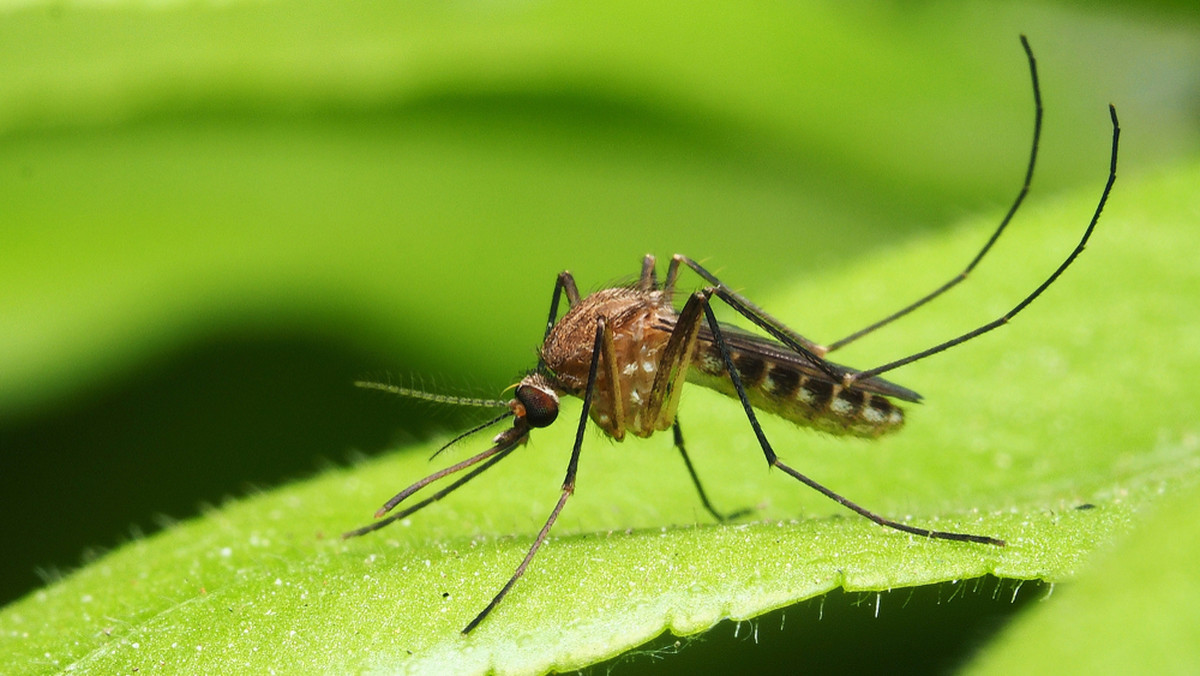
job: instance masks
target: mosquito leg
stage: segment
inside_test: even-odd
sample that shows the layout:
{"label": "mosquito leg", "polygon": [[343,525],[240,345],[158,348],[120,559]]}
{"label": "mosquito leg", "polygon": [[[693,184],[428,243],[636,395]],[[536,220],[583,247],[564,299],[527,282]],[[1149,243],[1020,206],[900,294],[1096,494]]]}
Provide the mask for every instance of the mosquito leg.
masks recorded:
{"label": "mosquito leg", "polygon": [[641,291],[652,291],[657,289],[657,281],[655,268],[656,266],[656,260],[653,255],[647,254],[644,258],[641,272],[637,288]]}
{"label": "mosquito leg", "polygon": [[842,379],[845,387],[859,380],[864,380],[943,351],[995,329],[1007,323],[1041,295],[1075,260],[1083,251],[1100,217],[1115,181],[1118,153],[1120,130],[1117,114],[1114,107],[1109,105],[1112,130],[1110,165],[1108,177],[1092,217],[1077,245],[1065,259],[1036,289],[1004,315],[984,325],[957,337],[907,357],[870,369],[864,370],[855,374],[846,374]]}
{"label": "mosquito leg", "polygon": [[404,518],[441,499],[491,467],[515,450],[517,446],[515,444],[490,458],[484,463],[456,481],[427,498],[383,519],[343,534],[342,539],[359,536],[378,530],[396,521]]}
{"label": "mosquito leg", "polygon": [[1033,139],[1023,184],[1003,219],[981,249],[963,270],[954,277],[922,298],[876,322],[830,344],[827,351],[832,352],[908,314],[949,290],[966,279],[981,260],[990,250],[1007,227],[1024,200],[1030,188],[1038,153],[1042,125],[1043,111],[1036,61],[1026,37],[1022,35],[1020,39],[1026,54],[1030,70],[1035,108]]}
{"label": "mosquito leg", "polygon": [[703,306],[708,301],[702,292],[691,295],[677,318],[672,333],[661,353],[654,382],[645,404],[647,417],[654,422],[654,429],[664,429],[669,423],[672,427],[675,445],[681,454],[688,472],[706,510],[719,521],[725,521],[748,513],[752,510],[741,510],[728,516],[717,511],[710,502],[686,451],[680,426],[676,418],[680,393],[685,383],[688,369],[692,363],[699,342],[700,328],[704,320]]}
{"label": "mosquito leg", "polygon": [[601,347],[605,373],[607,381],[607,392],[602,392],[600,396],[607,396],[612,414],[612,428],[610,435],[617,441],[623,440],[626,429],[625,402],[621,389],[621,377],[619,364],[616,355],[615,341],[612,330],[606,326],[602,334]]}
{"label": "mosquito leg", "polygon": [[562,294],[566,294],[569,306],[573,306],[579,302],[580,296],[575,282],[572,275],[569,271],[561,271],[557,277],[551,303],[550,310],[543,341],[547,338],[556,322],[560,301]]}
{"label": "mosquito leg", "polygon": [[693,294],[680,312],[666,344],[659,356],[654,380],[644,405],[646,417],[654,430],[662,430],[673,423],[678,406],[680,395],[699,343],[700,329],[703,322],[702,295]]}
{"label": "mosquito leg", "polygon": [[[933,538],[997,545],[1005,545],[1004,541],[986,536],[919,528],[888,519],[862,507],[806,476],[780,461],[766,437],[750,403],[716,317],[712,311],[710,302],[705,302],[704,307],[706,318],[736,392],[767,461],[770,466],[776,467],[834,501],[876,523],[900,531]],[[715,289],[708,288],[700,293],[707,297],[714,293]]]}
{"label": "mosquito leg", "polygon": [[462,629],[462,634],[468,634],[486,618],[508,593],[525,571],[533,557],[545,541],[549,532],[565,505],[568,499],[574,492],[580,453],[596,383],[603,336],[606,329],[606,321],[601,317],[597,322],[589,373],[579,423],[560,497],[528,552],[507,582],[486,607]]}
{"label": "mosquito leg", "polygon": [[679,255],[674,255],[668,266],[667,276],[663,285],[663,290],[669,294],[674,292],[675,287],[678,277],[679,269],[679,265],[683,257]]}
{"label": "mosquito leg", "polygon": [[677,418],[672,427],[675,445],[681,455],[693,483],[706,510],[719,522],[724,522],[737,519],[753,512],[753,509],[743,509],[727,514],[717,511],[710,501],[703,487],[686,450],[680,425]]}
{"label": "mosquito leg", "polygon": [[737,312],[801,355],[808,358],[816,368],[820,369],[835,380],[840,380],[846,375],[822,359],[827,348],[804,337],[790,328],[745,297],[731,290],[714,275],[693,260],[677,253],[672,259],[668,273],[668,283],[672,283],[677,275],[678,264],[686,265],[712,285],[711,295],[716,295]]}
{"label": "mosquito leg", "polygon": [[442,478],[458,472],[518,445],[528,436],[528,427],[518,421],[517,425],[502,432],[495,445],[487,450],[460,462],[427,476],[404,489],[389,500],[375,514],[376,518],[381,517],[394,508],[401,502],[422,488]]}

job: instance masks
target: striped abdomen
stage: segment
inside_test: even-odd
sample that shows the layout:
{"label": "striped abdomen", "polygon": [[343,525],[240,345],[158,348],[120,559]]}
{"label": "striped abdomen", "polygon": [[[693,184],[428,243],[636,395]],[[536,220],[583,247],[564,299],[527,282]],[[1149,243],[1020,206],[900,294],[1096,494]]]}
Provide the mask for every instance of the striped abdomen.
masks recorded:
{"label": "striped abdomen", "polygon": [[[751,404],[757,409],[772,413],[801,425],[811,427],[831,434],[864,437],[876,437],[899,429],[904,423],[903,410],[883,396],[854,387],[846,388],[820,376],[803,373],[793,365],[752,352],[731,348],[731,356]],[[688,381],[736,398],[736,393],[717,348],[711,342],[700,345],[688,375]]]}

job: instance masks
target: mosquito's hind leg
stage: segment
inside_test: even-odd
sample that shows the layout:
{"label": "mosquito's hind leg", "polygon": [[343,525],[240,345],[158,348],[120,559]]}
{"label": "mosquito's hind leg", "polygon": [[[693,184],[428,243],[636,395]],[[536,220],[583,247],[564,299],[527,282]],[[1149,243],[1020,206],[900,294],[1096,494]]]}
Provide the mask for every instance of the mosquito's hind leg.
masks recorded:
{"label": "mosquito's hind leg", "polygon": [[908,314],[931,301],[965,280],[990,250],[1009,224],[1026,197],[1030,187],[1038,153],[1042,126],[1043,110],[1036,61],[1027,39],[1023,34],[1020,39],[1027,57],[1032,84],[1035,112],[1032,143],[1023,183],[1008,211],[984,245],[964,269],[952,278],[920,299],[881,319],[828,345],[828,351],[831,352],[847,345]]}
{"label": "mosquito's hind leg", "polygon": [[705,509],[719,522],[724,522],[738,519],[753,512],[751,508],[742,509],[728,514],[717,511],[710,501],[703,487],[686,450],[680,425],[677,418],[672,427],[675,446],[679,451],[695,488]]}
{"label": "mosquito's hind leg", "polygon": [[1006,324],[1040,296],[1076,259],[1084,250],[1097,224],[1115,182],[1119,147],[1120,127],[1115,107],[1110,104],[1109,108],[1112,131],[1109,170],[1107,180],[1088,224],[1075,247],[1060,264],[1043,282],[1005,314],[975,329],[909,356],[852,374],[848,373],[843,377],[843,385],[848,386],[858,380],[864,380],[927,357],[973,339]]}

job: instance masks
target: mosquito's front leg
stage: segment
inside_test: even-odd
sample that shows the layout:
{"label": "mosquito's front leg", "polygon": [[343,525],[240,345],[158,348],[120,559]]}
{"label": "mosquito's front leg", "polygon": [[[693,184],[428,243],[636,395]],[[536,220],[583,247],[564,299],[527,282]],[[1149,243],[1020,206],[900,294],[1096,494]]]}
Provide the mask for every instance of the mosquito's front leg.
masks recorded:
{"label": "mosquito's front leg", "polygon": [[580,296],[575,282],[572,275],[569,271],[561,271],[557,278],[552,296],[552,300],[543,341],[548,337],[556,322],[560,301],[562,294],[566,294],[569,306],[573,306],[579,302]]}
{"label": "mosquito's front leg", "polygon": [[[615,440],[619,441],[623,440],[626,429],[626,403],[622,393],[620,367],[617,361],[614,334],[605,321],[601,337],[601,345],[604,368],[608,386],[606,394],[610,405],[612,429],[609,433]],[[605,397],[605,392],[600,395]]]}
{"label": "mosquito's front leg", "polygon": [[566,474],[562,486],[560,497],[524,558],[507,582],[484,609],[463,628],[462,634],[468,634],[484,620],[509,592],[524,572],[535,555],[547,538],[548,534],[575,488],[575,483],[582,443],[597,381],[598,369],[604,334],[607,329],[605,320],[601,317],[597,322],[587,383],[584,394],[581,414]]}

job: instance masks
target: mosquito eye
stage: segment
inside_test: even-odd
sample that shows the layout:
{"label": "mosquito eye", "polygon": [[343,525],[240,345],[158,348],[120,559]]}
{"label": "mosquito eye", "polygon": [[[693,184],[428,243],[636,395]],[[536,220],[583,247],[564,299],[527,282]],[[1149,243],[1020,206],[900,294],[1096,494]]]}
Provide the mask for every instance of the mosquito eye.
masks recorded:
{"label": "mosquito eye", "polygon": [[525,408],[525,419],[530,426],[536,428],[546,427],[554,422],[558,414],[558,400],[552,393],[530,386],[519,386],[516,391],[516,397]]}

